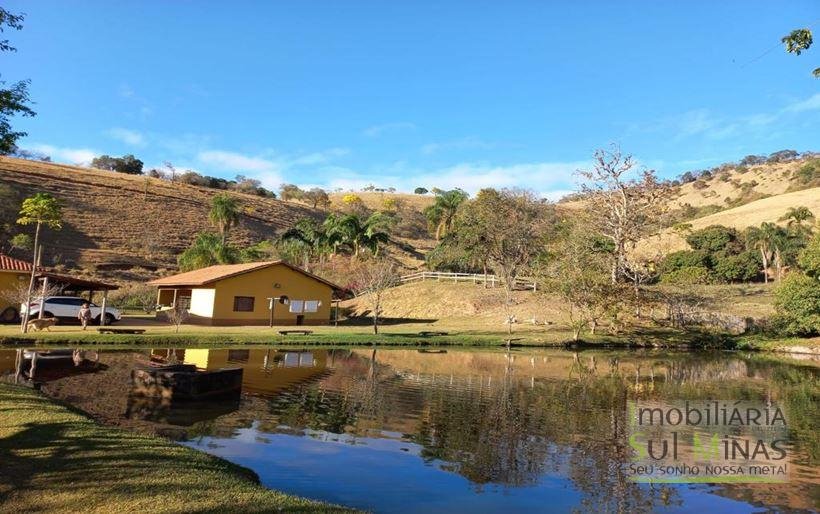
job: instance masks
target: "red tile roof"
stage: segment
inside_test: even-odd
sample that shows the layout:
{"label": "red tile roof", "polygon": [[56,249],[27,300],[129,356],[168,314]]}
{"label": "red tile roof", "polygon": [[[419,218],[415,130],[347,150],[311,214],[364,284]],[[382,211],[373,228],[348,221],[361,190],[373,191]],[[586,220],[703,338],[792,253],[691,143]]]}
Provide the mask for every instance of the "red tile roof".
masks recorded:
{"label": "red tile roof", "polygon": [[0,271],[16,271],[31,272],[31,264],[27,262],[17,259],[8,256],[0,253]]}
{"label": "red tile roof", "polygon": [[335,290],[340,290],[340,287],[318,276],[278,259],[278,261],[259,262],[227,265],[217,265],[154,280],[148,283],[159,287],[190,286],[199,286],[208,285],[218,281],[238,275],[277,265],[282,265],[327,285]]}

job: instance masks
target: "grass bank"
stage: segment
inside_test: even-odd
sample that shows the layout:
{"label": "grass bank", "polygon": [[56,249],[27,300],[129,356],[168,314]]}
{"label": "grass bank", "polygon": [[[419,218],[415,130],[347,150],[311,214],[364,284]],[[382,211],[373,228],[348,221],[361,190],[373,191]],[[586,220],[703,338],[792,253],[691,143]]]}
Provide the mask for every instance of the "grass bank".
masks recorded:
{"label": "grass bank", "polygon": [[257,484],[255,475],[250,471],[218,458],[157,438],[99,425],[83,415],[22,387],[0,384],[0,510],[7,512],[61,511],[68,512],[351,512],[343,508],[311,501],[267,489]]}
{"label": "grass bank", "polygon": [[[353,325],[305,327],[314,332],[309,335],[279,335],[278,330],[294,327],[218,327],[182,326],[178,333],[170,326],[143,318],[128,318],[115,327],[146,329],[145,335],[98,334],[95,330],[82,331],[76,326],[56,326],[53,331],[21,334],[18,327],[10,325],[0,326],[0,344],[23,346],[92,346],[201,347],[234,345],[321,346],[438,346],[483,347],[504,346],[509,339],[516,346],[559,347],[574,345],[571,332],[563,327],[518,325],[510,336],[506,330],[488,330],[484,328],[472,328],[461,320],[441,320],[432,325],[414,322],[393,323],[380,327],[380,334],[373,334],[371,326]],[[580,346],[676,348],[700,348],[787,351],[787,347],[820,348],[820,339],[809,340],[769,338],[762,336],[734,336],[706,331],[684,331],[665,328],[642,328],[614,335],[603,332],[593,335],[585,334]],[[445,335],[421,335],[425,331],[447,332]]]}

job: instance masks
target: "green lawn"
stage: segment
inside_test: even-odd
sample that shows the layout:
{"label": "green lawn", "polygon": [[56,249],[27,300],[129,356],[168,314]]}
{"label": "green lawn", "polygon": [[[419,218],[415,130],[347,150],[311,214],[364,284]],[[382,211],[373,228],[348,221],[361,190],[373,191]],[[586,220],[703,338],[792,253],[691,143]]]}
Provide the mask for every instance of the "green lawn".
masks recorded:
{"label": "green lawn", "polygon": [[[98,334],[94,326],[83,332],[77,325],[57,325],[49,332],[32,332],[22,335],[17,325],[0,325],[0,345],[82,346],[87,345],[167,347],[199,347],[235,345],[251,345],[306,346],[310,345],[333,346],[377,345],[382,346],[502,346],[510,338],[516,346],[561,346],[573,340],[569,328],[558,325],[547,326],[523,324],[515,325],[511,336],[505,329],[497,330],[467,318],[455,318],[436,320],[433,324],[416,320],[396,320],[382,326],[377,336],[367,324],[343,324],[339,326],[319,326],[301,327],[314,331],[309,335],[279,335],[278,330],[297,328],[284,326],[271,328],[258,326],[214,327],[182,325],[177,333],[175,328],[146,317],[124,317],[114,328],[139,328],[147,330],[143,335]],[[713,347],[734,348],[741,343],[746,350],[781,348],[784,344],[820,347],[818,340],[785,340],[760,336],[731,336],[710,331],[688,330],[684,331],[661,327],[640,327],[615,335],[601,329],[594,335],[585,332],[582,337],[584,343],[594,345],[672,347]],[[432,336],[419,335],[424,331],[440,331],[448,334]]]}
{"label": "green lawn", "polygon": [[172,443],[164,439],[131,433],[124,430],[99,425],[85,416],[22,387],[0,384],[0,511],[11,512],[198,512],[348,512],[342,508],[315,502],[270,490],[258,485],[252,472],[207,454]]}

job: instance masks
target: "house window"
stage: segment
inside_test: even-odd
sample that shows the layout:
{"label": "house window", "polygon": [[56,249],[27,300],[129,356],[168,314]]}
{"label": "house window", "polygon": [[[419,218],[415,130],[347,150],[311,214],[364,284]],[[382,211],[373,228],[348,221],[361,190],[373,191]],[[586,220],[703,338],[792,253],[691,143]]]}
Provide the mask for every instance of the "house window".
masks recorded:
{"label": "house window", "polygon": [[233,312],[250,312],[254,311],[254,297],[238,296],[234,296],[234,303]]}

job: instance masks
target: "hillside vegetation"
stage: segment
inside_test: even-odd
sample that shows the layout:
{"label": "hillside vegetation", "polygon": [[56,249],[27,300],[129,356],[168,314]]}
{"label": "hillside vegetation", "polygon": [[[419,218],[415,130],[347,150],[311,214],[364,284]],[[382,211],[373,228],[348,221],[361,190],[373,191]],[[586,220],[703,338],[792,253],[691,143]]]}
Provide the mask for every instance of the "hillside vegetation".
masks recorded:
{"label": "hillside vegetation", "polygon": [[[165,269],[176,269],[176,256],[190,245],[196,233],[208,228],[208,215],[211,199],[223,191],[147,177],[0,156],[0,222],[6,235],[24,230],[13,225],[22,199],[38,192],[50,193],[61,203],[63,210],[63,229],[58,231],[44,230],[44,264],[86,269],[119,280],[141,280]],[[231,233],[231,240],[238,245],[246,245],[273,238],[302,218],[321,216],[318,211],[305,206],[246,194],[230,192],[241,200],[242,210],[239,224]]]}

